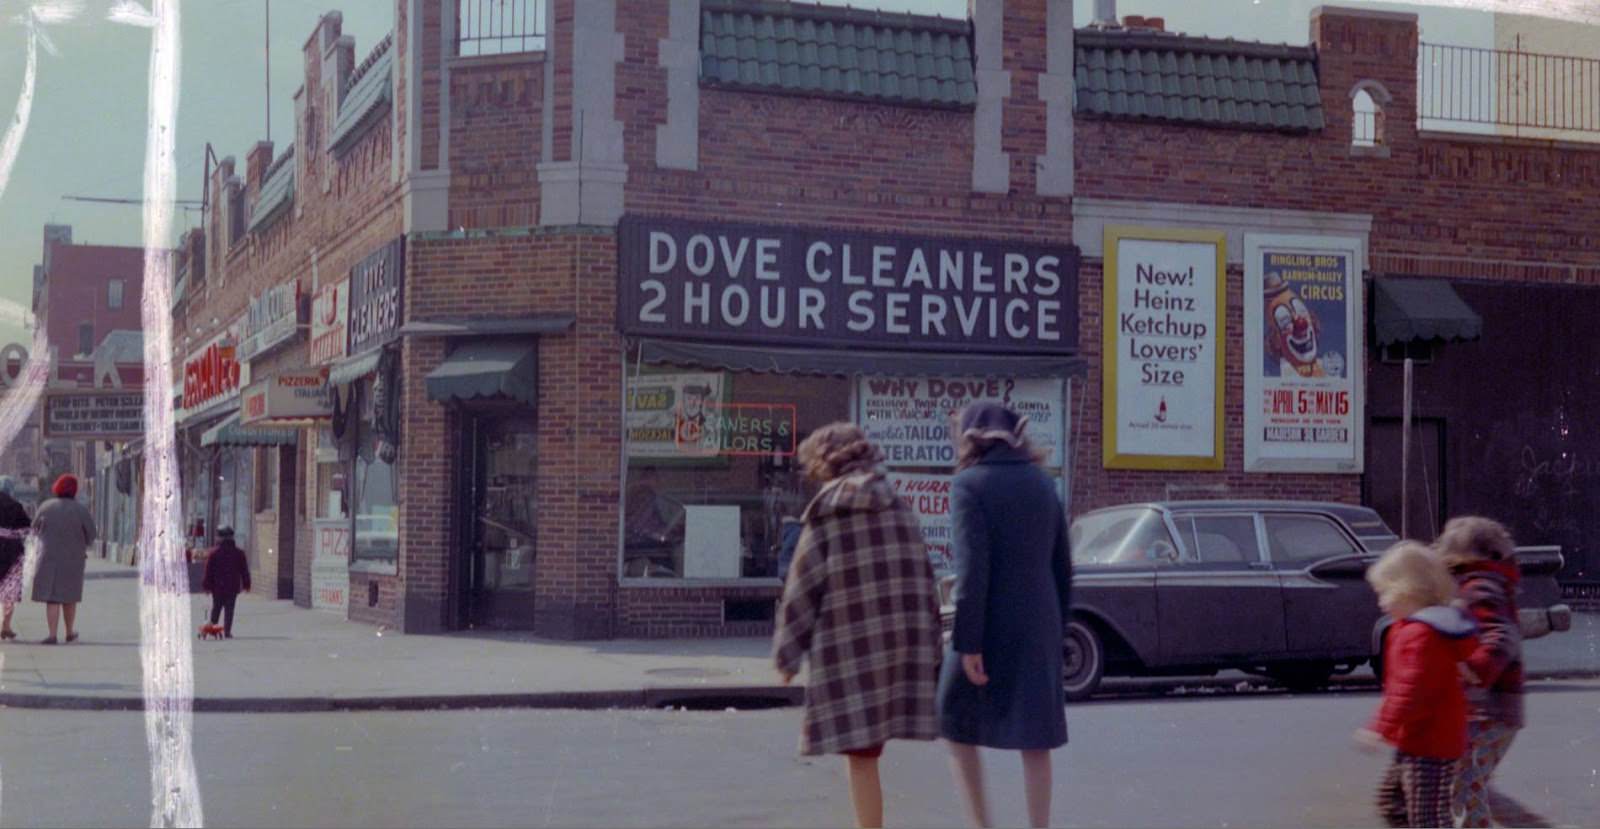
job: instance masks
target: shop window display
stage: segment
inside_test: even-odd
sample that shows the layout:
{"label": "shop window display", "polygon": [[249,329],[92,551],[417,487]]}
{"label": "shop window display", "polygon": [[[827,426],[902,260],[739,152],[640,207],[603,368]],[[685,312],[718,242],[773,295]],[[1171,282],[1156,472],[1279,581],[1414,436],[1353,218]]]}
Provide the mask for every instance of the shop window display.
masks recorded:
{"label": "shop window display", "polygon": [[630,371],[627,420],[628,465],[624,504],[623,574],[624,578],[778,579],[784,517],[799,517],[811,494],[794,457],[799,443],[812,429],[849,417],[850,387],[848,379],[697,370],[655,370],[648,367],[636,374]]}
{"label": "shop window display", "polygon": [[394,562],[398,553],[398,503],[396,495],[396,472],[392,456],[386,458],[374,429],[374,398],[371,381],[364,381],[358,391],[358,416],[354,420],[356,449],[353,467],[355,512],[354,542],[352,554],[355,560]]}

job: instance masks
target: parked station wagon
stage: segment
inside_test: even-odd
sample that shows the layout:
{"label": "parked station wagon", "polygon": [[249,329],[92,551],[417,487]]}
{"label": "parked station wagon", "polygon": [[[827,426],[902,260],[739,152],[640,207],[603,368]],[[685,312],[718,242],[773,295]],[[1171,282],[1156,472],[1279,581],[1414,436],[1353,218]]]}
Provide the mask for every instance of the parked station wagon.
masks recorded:
{"label": "parked station wagon", "polygon": [[[1293,688],[1315,687],[1374,660],[1374,631],[1382,616],[1364,572],[1398,538],[1372,509],[1342,504],[1278,501],[1175,501],[1124,505],[1088,512],[1074,521],[1070,532],[1074,566],[1073,611],[1065,642],[1064,682],[1070,699],[1092,695],[1104,676],[1209,675],[1228,668],[1263,674]],[[1553,574],[1563,565],[1558,548],[1521,548],[1517,557],[1525,575],[1521,599],[1524,607],[1545,607],[1559,599]],[[942,593],[947,626],[953,621],[952,583],[946,579]]]}

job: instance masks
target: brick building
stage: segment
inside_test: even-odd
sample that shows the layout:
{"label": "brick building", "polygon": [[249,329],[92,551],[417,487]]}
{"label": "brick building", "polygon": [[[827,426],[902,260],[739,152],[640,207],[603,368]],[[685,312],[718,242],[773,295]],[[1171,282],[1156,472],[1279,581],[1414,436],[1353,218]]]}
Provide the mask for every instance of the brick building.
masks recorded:
{"label": "brick building", "polygon": [[[941,495],[952,471],[940,413],[974,396],[1005,398],[1028,411],[1074,512],[1119,502],[1200,494],[1371,501],[1394,519],[1395,355],[1426,357],[1415,391],[1437,448],[1415,525],[1467,508],[1506,514],[1527,543],[1564,543],[1575,575],[1593,572],[1582,537],[1595,516],[1585,462],[1600,438],[1574,421],[1595,368],[1580,361],[1545,361],[1546,393],[1529,383],[1523,360],[1562,351],[1555,332],[1528,325],[1528,292],[1545,291],[1576,315],[1600,301],[1600,155],[1587,146],[1418,131],[1418,33],[1414,16],[1323,8],[1310,19],[1308,45],[1276,46],[1173,35],[1141,21],[1075,21],[1069,0],[980,0],[962,21],[797,4],[722,0],[530,0],[527,28],[506,30],[441,0],[396,0],[394,34],[362,58],[329,14],[307,42],[294,148],[255,147],[241,177],[226,159],[211,183],[215,210],[190,238],[176,308],[188,519],[253,525],[252,563],[298,601],[416,633],[479,626],[528,628],[557,637],[757,634],[768,630],[778,591],[776,527],[805,501],[792,450],[804,433],[834,419],[860,419],[887,446],[896,481],[918,505],[933,555],[949,547]],[[1475,401],[1471,374],[1499,382],[1531,406],[1515,418]]]}

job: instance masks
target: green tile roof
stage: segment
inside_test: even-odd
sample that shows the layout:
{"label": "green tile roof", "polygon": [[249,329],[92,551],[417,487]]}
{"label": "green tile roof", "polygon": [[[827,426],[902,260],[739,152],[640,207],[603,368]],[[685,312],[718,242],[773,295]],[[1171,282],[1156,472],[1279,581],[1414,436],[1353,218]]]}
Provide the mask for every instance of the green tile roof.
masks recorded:
{"label": "green tile roof", "polygon": [[701,81],[703,85],[847,97],[923,105],[970,106],[976,98],[969,24],[963,20],[764,0],[703,0],[701,7]]}
{"label": "green tile roof", "polygon": [[1323,129],[1324,123],[1318,80],[1316,54],[1311,47],[1282,46],[1144,32],[1079,30],[1075,39],[1076,113],[1081,117],[1154,120],[1206,126],[1284,132],[1308,132]]}

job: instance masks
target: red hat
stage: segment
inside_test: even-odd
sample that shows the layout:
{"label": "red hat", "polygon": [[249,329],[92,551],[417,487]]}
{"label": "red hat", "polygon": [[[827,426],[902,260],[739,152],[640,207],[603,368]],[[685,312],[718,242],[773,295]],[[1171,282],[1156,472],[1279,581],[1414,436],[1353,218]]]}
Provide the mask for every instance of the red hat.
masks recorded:
{"label": "red hat", "polygon": [[68,474],[64,474],[57,479],[52,488],[52,492],[56,497],[70,499],[76,496],[78,489],[78,481],[75,476]]}

